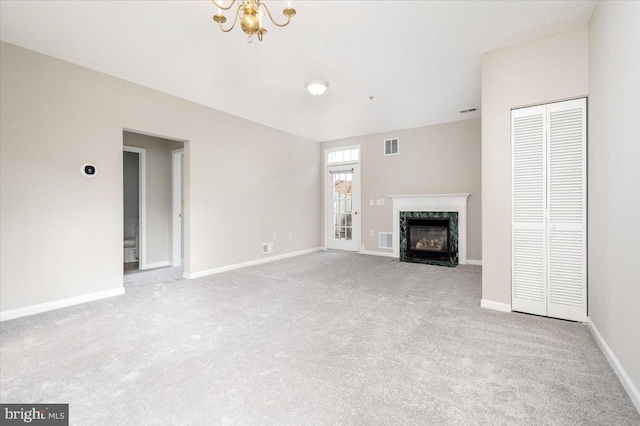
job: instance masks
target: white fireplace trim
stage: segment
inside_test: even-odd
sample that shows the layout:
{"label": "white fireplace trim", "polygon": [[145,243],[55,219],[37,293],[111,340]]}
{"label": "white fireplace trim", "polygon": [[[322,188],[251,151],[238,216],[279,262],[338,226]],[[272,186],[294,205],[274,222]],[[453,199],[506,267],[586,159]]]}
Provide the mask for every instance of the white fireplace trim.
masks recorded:
{"label": "white fireplace trim", "polygon": [[401,211],[410,212],[458,212],[458,260],[459,264],[467,264],[467,199],[470,193],[462,193],[460,194],[435,194],[413,195],[392,195],[387,198],[392,198],[393,206],[393,256],[399,259],[399,243],[400,237],[399,214]]}

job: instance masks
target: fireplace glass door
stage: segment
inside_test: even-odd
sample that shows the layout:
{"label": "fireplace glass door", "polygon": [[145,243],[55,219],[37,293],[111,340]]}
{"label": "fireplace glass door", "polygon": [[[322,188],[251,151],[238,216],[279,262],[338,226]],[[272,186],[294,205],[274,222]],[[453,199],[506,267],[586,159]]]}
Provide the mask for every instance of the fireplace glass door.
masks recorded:
{"label": "fireplace glass door", "polygon": [[413,250],[436,252],[443,252],[448,253],[448,232],[446,227],[414,227],[410,229],[410,248]]}

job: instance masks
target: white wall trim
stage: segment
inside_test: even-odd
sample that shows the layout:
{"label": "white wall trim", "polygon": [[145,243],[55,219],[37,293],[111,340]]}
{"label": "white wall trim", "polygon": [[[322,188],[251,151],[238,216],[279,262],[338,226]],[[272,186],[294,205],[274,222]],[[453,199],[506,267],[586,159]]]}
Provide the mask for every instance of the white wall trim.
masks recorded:
{"label": "white wall trim", "polygon": [[97,300],[125,294],[125,290],[124,287],[119,287],[110,290],[102,291],[74,297],[25,307],[6,311],[0,312],[0,321],[5,321],[36,314],[49,311]]}
{"label": "white wall trim", "polygon": [[388,196],[393,200],[393,231],[394,257],[400,258],[400,234],[399,217],[401,211],[436,212],[458,212],[458,264],[467,264],[467,199],[470,193],[461,193],[459,194],[430,194],[408,195],[392,195]]}
{"label": "white wall trim", "polygon": [[172,150],[172,263],[173,266],[180,266],[182,263],[182,202],[182,162],[184,150],[183,148]]}
{"label": "white wall trim", "polygon": [[368,255],[382,256],[385,257],[389,257],[393,258],[394,256],[395,255],[391,252],[383,252],[366,250],[362,250],[358,253]]}
{"label": "white wall trim", "polygon": [[481,299],[481,308],[489,309],[498,311],[503,312],[510,312],[512,311],[511,306],[511,304],[493,301],[485,299]]}
{"label": "white wall trim", "polygon": [[640,393],[611,349],[601,335],[590,317],[587,317],[587,323],[592,334],[595,340],[608,361],[628,394],[636,409],[640,412]]}
{"label": "white wall trim", "polygon": [[247,267],[281,260],[302,255],[324,250],[322,246],[289,253],[270,257],[258,259],[246,262],[211,269],[192,273],[184,272],[183,277],[187,279],[193,279],[225,272],[233,270]]}
{"label": "white wall trim", "polygon": [[139,269],[148,269],[146,262],[146,221],[147,217],[146,208],[146,149],[142,148],[123,145],[123,151],[127,152],[131,152],[139,154],[139,245],[138,249],[139,255]]}
{"label": "white wall trim", "polygon": [[482,261],[480,260],[475,260],[467,259],[467,264],[470,265],[482,266]]}
{"label": "white wall trim", "polygon": [[[164,261],[153,263],[149,263],[143,268],[141,267],[138,269],[143,270],[151,269],[169,266],[173,266],[171,262],[167,260],[168,261]],[[180,265],[175,265],[178,266]]]}

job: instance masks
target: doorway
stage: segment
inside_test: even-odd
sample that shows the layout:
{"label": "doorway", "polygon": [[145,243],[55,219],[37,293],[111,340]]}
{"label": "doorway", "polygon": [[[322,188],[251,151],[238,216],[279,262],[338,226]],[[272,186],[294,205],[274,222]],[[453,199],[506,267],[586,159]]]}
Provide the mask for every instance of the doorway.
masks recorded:
{"label": "doorway", "polygon": [[327,162],[326,177],[326,248],[347,251],[359,252],[360,248],[360,180],[359,147],[347,147],[327,151],[326,157]]}
{"label": "doorway", "polygon": [[124,245],[124,270],[128,271],[146,268],[146,149],[132,146],[123,146],[123,185],[124,227],[123,233]]}
{"label": "doorway", "polygon": [[184,216],[183,214],[184,202],[182,186],[183,178],[183,170],[184,148],[172,150],[172,266],[179,266],[183,265],[184,259]]}
{"label": "doorway", "polygon": [[[124,246],[125,276],[145,270],[170,267],[182,269],[184,253],[183,233],[183,175],[184,141],[166,138],[130,130],[123,130],[123,182],[124,214]],[[137,175],[133,170],[132,155],[138,158],[138,170]],[[133,187],[137,188],[137,198],[133,196]],[[138,179],[136,187],[134,178],[127,177],[135,175]],[[137,214],[134,213],[134,203],[137,207]]]}

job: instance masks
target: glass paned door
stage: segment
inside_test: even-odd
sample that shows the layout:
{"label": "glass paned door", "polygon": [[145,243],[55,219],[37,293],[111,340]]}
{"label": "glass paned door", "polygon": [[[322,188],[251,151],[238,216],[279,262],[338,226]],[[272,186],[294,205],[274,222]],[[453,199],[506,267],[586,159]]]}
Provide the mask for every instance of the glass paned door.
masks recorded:
{"label": "glass paned door", "polygon": [[336,249],[354,251],[359,251],[359,199],[358,164],[339,167],[330,167],[328,175],[327,214],[328,218],[327,247],[331,249]]}

